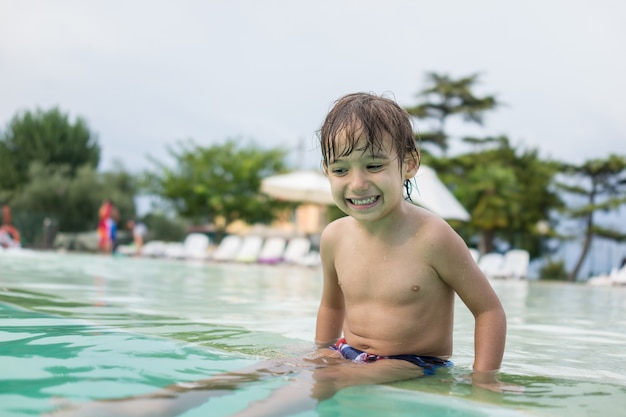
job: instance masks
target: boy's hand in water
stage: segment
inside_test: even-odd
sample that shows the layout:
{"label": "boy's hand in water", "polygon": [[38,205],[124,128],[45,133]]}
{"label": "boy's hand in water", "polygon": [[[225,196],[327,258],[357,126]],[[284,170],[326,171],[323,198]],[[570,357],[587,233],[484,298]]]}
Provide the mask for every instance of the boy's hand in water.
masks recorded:
{"label": "boy's hand in water", "polygon": [[519,385],[509,384],[503,383],[497,379],[497,375],[498,371],[478,371],[474,370],[471,375],[471,379],[472,385],[483,389],[498,393],[511,393],[520,394],[524,392],[524,387]]}
{"label": "boy's hand in water", "polygon": [[305,355],[304,360],[305,362],[321,365],[329,365],[346,362],[337,351],[326,347],[322,347],[317,349],[309,354]]}

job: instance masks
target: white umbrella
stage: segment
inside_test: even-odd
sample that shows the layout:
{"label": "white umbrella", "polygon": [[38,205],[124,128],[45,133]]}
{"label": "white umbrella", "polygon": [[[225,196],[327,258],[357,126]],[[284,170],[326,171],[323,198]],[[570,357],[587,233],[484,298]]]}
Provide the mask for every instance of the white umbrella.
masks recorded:
{"label": "white umbrella", "polygon": [[413,179],[413,188],[410,194],[410,197],[413,203],[430,210],[442,217],[446,219],[454,219],[466,221],[470,219],[470,215],[444,184],[442,183],[433,169],[427,166],[421,165],[416,175]]}
{"label": "white umbrella", "polygon": [[296,171],[290,173],[277,175],[265,178],[261,183],[261,192],[269,195],[277,199],[289,201],[322,204],[334,204],[328,179],[323,174],[313,171]]}

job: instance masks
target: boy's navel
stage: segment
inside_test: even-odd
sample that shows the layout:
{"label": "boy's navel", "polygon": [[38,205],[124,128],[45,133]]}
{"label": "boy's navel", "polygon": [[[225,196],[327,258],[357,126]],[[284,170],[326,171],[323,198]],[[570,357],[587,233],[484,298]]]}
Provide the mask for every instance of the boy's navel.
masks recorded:
{"label": "boy's navel", "polygon": [[416,284],[414,285],[413,285],[411,289],[413,290],[411,291],[418,292],[420,290],[420,286]]}

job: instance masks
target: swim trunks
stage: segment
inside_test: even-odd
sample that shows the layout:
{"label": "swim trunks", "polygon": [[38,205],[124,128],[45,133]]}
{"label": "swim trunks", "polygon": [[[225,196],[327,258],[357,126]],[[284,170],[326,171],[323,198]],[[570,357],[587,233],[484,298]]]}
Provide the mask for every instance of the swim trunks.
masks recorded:
{"label": "swim trunks", "polygon": [[437,368],[444,367],[450,367],[454,364],[450,361],[431,356],[409,355],[400,355],[382,356],[370,354],[359,350],[347,344],[345,338],[341,338],[336,344],[329,347],[332,349],[340,353],[342,357],[357,363],[365,363],[372,362],[384,359],[395,359],[407,361],[416,365],[422,368],[425,375],[434,375]]}

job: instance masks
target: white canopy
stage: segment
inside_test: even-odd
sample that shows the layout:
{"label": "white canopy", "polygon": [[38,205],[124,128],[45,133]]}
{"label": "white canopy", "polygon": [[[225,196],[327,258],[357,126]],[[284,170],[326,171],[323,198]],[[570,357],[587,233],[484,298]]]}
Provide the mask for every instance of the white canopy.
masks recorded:
{"label": "white canopy", "polygon": [[445,219],[453,219],[466,221],[470,219],[470,215],[467,211],[441,181],[434,170],[427,166],[421,165],[416,175],[413,179],[413,188],[410,195],[411,201],[416,204],[432,211]]}
{"label": "white canopy", "polygon": [[275,198],[289,201],[324,204],[328,205],[334,204],[328,179],[322,173],[314,171],[295,171],[290,173],[277,175],[266,178],[261,181],[261,191]]}

